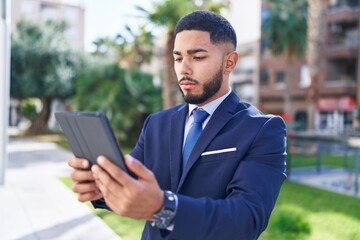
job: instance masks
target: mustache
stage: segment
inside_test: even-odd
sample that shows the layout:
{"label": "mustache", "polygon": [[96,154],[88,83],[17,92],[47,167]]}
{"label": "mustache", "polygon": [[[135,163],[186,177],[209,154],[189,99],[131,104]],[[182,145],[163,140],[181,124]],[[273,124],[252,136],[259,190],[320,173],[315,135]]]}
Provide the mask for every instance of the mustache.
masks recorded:
{"label": "mustache", "polygon": [[184,77],[180,79],[179,83],[183,82],[184,81],[190,81],[196,83],[198,83],[198,81],[188,76],[184,76]]}

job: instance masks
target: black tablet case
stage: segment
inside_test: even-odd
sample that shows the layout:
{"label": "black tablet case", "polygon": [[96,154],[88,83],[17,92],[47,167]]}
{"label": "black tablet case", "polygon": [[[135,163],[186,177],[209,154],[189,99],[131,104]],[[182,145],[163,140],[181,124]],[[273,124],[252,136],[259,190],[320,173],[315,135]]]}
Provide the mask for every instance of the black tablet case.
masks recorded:
{"label": "black tablet case", "polygon": [[105,156],[111,160],[128,173],[131,174],[124,164],[124,159],[108,120],[106,116],[97,112],[55,112],[55,117],[61,128],[71,147],[73,152],[76,157],[88,159],[92,164],[96,164],[97,157],[101,155]]}

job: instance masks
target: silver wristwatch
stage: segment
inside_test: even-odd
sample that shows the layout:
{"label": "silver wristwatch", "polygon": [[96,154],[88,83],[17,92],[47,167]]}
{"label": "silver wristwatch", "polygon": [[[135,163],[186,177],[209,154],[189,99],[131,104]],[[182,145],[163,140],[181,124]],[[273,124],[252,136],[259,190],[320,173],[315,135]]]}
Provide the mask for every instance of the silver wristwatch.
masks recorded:
{"label": "silver wristwatch", "polygon": [[151,223],[152,226],[161,229],[165,229],[169,227],[173,222],[174,218],[176,214],[177,206],[177,195],[170,191],[164,191],[164,203],[162,208],[158,212],[153,215],[153,220]]}

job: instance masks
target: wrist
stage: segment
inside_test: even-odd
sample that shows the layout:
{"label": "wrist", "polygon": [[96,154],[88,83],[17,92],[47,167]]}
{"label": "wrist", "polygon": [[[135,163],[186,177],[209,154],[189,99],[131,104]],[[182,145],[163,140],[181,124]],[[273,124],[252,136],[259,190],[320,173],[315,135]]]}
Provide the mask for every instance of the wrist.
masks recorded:
{"label": "wrist", "polygon": [[150,224],[154,227],[156,227],[161,229],[165,229],[169,227],[169,226],[173,224],[177,209],[178,204],[178,200],[177,195],[173,193],[170,191],[164,191],[163,194],[163,202],[162,206],[159,211],[158,211],[154,214],[153,215],[153,219]]}

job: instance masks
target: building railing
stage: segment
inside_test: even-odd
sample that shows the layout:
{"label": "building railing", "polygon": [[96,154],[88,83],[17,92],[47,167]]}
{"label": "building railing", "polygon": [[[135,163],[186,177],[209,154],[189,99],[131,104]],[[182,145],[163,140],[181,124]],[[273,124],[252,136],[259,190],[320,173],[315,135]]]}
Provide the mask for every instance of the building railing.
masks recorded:
{"label": "building railing", "polygon": [[333,11],[338,10],[342,8],[355,8],[359,7],[359,0],[339,0],[338,2],[334,4],[330,4],[328,7],[329,12],[330,11]]}

